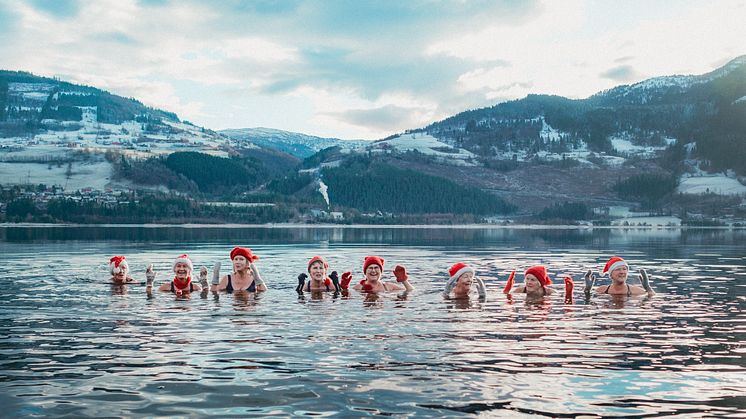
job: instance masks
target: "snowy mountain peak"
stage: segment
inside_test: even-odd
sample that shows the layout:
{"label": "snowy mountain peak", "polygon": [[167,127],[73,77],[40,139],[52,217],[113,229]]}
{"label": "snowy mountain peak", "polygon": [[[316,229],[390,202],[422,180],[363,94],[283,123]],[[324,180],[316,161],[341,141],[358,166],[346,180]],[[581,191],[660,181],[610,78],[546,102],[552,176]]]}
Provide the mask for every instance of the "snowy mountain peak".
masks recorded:
{"label": "snowy mountain peak", "polygon": [[295,156],[301,158],[306,158],[326,148],[337,146],[344,148],[354,148],[368,144],[368,141],[358,140],[345,140],[334,138],[325,138],[299,133],[264,127],[259,127],[255,128],[228,129],[220,131],[220,133],[238,141],[249,141],[260,146],[278,150]]}

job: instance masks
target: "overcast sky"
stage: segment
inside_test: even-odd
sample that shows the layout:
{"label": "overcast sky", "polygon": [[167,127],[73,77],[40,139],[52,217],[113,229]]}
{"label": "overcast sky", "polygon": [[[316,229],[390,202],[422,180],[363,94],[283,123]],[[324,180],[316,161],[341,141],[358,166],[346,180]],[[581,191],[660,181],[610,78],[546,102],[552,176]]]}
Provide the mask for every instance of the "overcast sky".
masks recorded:
{"label": "overcast sky", "polygon": [[746,53],[746,0],[690,1],[621,0],[599,1],[530,1],[338,0],[303,1],[31,0],[26,1],[0,0],[0,69],[25,71],[93,86],[177,113],[181,118],[212,129],[268,127],[328,137],[377,139],[462,112],[539,92],[581,99],[601,90],[662,75],[706,73]]}

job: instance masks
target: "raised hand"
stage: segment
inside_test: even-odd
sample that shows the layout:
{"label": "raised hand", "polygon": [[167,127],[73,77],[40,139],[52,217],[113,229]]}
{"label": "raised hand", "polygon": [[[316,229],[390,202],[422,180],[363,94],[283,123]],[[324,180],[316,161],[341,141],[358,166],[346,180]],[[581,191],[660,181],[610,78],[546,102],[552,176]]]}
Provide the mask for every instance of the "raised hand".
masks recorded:
{"label": "raised hand", "polygon": [[341,284],[340,284],[342,289],[345,290],[349,288],[349,285],[352,280],[352,273],[348,271],[343,273],[341,279]]}
{"label": "raised hand", "polygon": [[589,295],[591,291],[595,285],[596,277],[594,273],[589,269],[584,276],[584,281],[585,285],[584,288],[584,293]]}
{"label": "raised hand", "polygon": [[303,287],[304,289],[305,282],[308,277],[309,276],[305,273],[302,273],[297,276],[298,281],[298,285],[296,288],[296,292],[301,293],[303,292]]}
{"label": "raised hand", "polygon": [[250,263],[249,265],[251,270],[252,271],[254,276],[254,280],[257,286],[261,285],[265,285],[265,283],[260,274],[254,263]]}
{"label": "raised hand", "polygon": [[212,284],[216,286],[219,285],[220,279],[220,272],[221,264],[220,262],[216,262],[213,267]]}
{"label": "raised hand", "polygon": [[400,265],[396,265],[393,271],[394,274],[396,278],[397,282],[403,282],[408,280],[408,275],[404,266]]}
{"label": "raised hand", "polygon": [[651,293],[652,289],[650,284],[650,280],[648,275],[645,269],[640,269],[639,277],[641,282],[642,286],[646,292]]}
{"label": "raised hand", "polygon": [[331,279],[337,293],[341,291],[341,287],[339,281],[339,277],[337,271],[332,271],[329,277]]}
{"label": "raised hand", "polygon": [[206,289],[208,286],[208,282],[207,278],[208,276],[208,272],[207,267],[203,266],[200,268],[199,277],[199,282],[203,289]]}
{"label": "raised hand", "polygon": [[505,286],[502,293],[509,294],[514,285],[515,281],[515,271],[512,271]]}
{"label": "raised hand", "polygon": [[574,283],[571,277],[569,276],[565,276],[564,278],[565,290],[565,303],[570,305],[573,301],[573,297]]}
{"label": "raised hand", "polygon": [[149,264],[146,269],[146,285],[148,288],[152,288],[156,274],[156,273],[153,268],[153,264]]}
{"label": "raised hand", "polygon": [[478,294],[480,298],[485,298],[486,296],[486,288],[484,283],[481,278],[475,276],[474,281],[476,283]]}

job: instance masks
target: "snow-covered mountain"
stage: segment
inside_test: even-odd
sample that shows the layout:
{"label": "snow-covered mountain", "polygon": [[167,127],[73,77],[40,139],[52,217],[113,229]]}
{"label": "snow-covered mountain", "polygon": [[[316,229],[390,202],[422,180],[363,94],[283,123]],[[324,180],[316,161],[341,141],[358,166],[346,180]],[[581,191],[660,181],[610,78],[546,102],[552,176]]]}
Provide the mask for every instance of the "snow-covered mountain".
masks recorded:
{"label": "snow-covered mountain", "polygon": [[260,128],[253,128],[231,129],[221,130],[220,133],[237,141],[247,141],[260,146],[278,150],[302,159],[310,156],[324,149],[331,147],[338,146],[344,149],[353,149],[367,145],[370,141],[358,140],[345,140],[334,138],[326,138],[269,128],[258,127]]}

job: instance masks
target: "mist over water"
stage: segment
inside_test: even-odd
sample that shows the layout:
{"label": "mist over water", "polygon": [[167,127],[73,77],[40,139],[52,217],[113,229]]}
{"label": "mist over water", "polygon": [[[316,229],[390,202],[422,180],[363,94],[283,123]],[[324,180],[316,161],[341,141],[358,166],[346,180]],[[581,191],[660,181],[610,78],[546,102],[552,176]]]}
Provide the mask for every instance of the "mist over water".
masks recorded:
{"label": "mist over water", "polygon": [[[746,404],[744,352],[746,289],[746,232],[740,230],[400,228],[278,228],[148,227],[0,227],[0,262],[4,278],[0,301],[0,416],[65,415],[75,416],[336,415],[458,416],[482,412],[497,416],[594,414],[620,417],[656,415],[737,416]],[[143,283],[146,264],[155,263],[158,283],[170,280],[172,259],[187,252],[197,267],[222,262],[224,274],[230,271],[229,251],[235,244],[249,247],[262,258],[257,263],[271,290],[263,294],[197,295],[185,300],[161,292],[148,299],[143,284],[117,287],[108,284],[107,260],[114,254],[126,254],[132,275]],[[386,258],[386,279],[397,262],[407,266],[415,292],[408,294],[334,296],[329,293],[299,297],[293,289],[310,256],[325,255],[333,270],[351,270],[359,281],[364,255],[376,254]],[[651,299],[598,296],[587,302],[582,299],[582,271],[600,268],[613,253],[624,257],[631,265],[630,283],[637,284],[637,269],[649,269],[657,296]],[[510,301],[500,293],[510,271],[542,262],[558,284],[565,273],[576,277],[575,304],[564,304],[561,293],[540,303],[526,303],[520,296]],[[487,300],[445,300],[441,295],[449,266],[458,260],[472,265],[488,287]]]}

